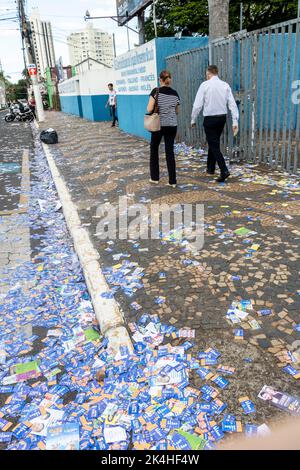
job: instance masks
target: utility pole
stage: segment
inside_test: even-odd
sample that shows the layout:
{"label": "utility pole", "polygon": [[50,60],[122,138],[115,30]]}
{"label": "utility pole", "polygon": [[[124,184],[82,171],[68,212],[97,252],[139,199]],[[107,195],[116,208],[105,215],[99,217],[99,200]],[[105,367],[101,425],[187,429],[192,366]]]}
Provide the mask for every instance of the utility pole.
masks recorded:
{"label": "utility pole", "polygon": [[145,44],[145,12],[143,11],[141,11],[138,16],[138,21],[139,39],[139,45],[141,45]]}
{"label": "utility pole", "polygon": [[128,51],[132,50],[131,49],[130,45],[130,41],[129,26],[128,27],[129,16],[128,11],[126,11],[126,15],[127,21],[125,27],[126,25],[127,33],[127,37],[128,47]]}
{"label": "utility pole", "polygon": [[244,11],[243,7],[243,3],[240,3],[240,31],[244,30],[243,29],[243,15]]}
{"label": "utility pole", "polygon": [[25,13],[24,0],[18,0],[18,12],[20,23],[20,27],[22,36],[22,40],[26,43],[25,44],[27,55],[28,63],[33,64],[31,63],[35,63],[34,50],[33,46],[32,45],[32,41],[30,24],[28,24]]}
{"label": "utility pole", "polygon": [[157,28],[156,11],[156,0],[153,0],[153,19],[155,35],[155,39],[158,35]]}
{"label": "utility pole", "polygon": [[116,58],[116,46],[115,37],[115,33],[113,33],[113,44],[114,54],[114,58]]}
{"label": "utility pole", "polygon": [[225,37],[229,35],[229,0],[208,0],[209,12],[209,58],[210,64],[212,61],[212,42],[218,38]]}
{"label": "utility pole", "polygon": [[126,23],[127,33],[127,37],[128,47],[128,51],[132,50],[131,49],[130,44],[130,38],[128,25]]}
{"label": "utility pole", "polygon": [[[36,65],[35,60],[34,49],[32,43],[32,35],[30,23],[26,17],[24,4],[26,0],[18,0],[17,4],[18,8],[18,14],[20,22],[20,29],[22,38],[22,42],[26,49],[27,55],[28,64],[32,66],[32,65]],[[37,117],[39,122],[43,122],[45,119],[44,111],[41,94],[38,81],[37,74],[31,76],[32,84],[35,98],[36,106]],[[31,67],[32,69],[35,67]]]}
{"label": "utility pole", "polygon": [[214,40],[219,38],[224,37],[229,35],[229,0],[208,0],[209,8],[209,32],[210,40]]}

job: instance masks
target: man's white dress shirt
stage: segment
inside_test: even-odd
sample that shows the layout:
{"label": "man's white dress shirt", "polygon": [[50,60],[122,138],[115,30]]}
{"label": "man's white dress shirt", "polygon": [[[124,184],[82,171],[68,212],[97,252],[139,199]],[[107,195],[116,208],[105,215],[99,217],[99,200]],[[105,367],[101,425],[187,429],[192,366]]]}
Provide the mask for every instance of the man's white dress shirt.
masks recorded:
{"label": "man's white dress shirt", "polygon": [[202,83],[200,86],[196,96],[193,108],[191,121],[193,125],[202,109],[203,109],[203,117],[207,116],[226,115],[228,111],[227,105],[232,114],[233,126],[238,126],[239,112],[230,85],[224,81],[220,80],[218,76],[213,76],[212,78]]}

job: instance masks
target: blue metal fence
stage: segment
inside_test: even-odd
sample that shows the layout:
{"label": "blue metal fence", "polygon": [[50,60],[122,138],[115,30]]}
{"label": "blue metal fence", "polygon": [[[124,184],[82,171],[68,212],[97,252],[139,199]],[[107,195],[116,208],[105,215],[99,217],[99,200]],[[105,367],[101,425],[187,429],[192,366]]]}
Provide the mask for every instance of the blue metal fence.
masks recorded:
{"label": "blue metal fence", "polygon": [[[297,19],[252,32],[242,32],[211,42],[211,60],[219,67],[220,77],[232,86],[240,111],[240,132],[237,138],[233,138],[230,119],[223,139],[224,150],[231,159],[234,155],[244,160],[266,163],[274,167],[279,167],[295,173],[300,171],[300,111],[300,93],[297,93],[297,86],[300,90],[300,20]],[[173,72],[174,86],[181,96],[182,106],[179,122],[179,139],[191,145],[205,145],[205,138],[200,119],[198,128],[192,131],[190,127],[190,119],[193,102],[200,83],[205,79],[205,71],[209,61],[209,47],[205,47],[173,56],[167,58],[167,66]]]}

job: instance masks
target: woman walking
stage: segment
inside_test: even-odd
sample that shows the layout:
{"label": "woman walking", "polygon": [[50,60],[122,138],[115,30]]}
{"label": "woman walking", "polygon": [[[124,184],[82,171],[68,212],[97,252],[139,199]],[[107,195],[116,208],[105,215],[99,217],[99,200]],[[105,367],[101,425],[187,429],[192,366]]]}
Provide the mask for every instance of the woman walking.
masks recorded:
{"label": "woman walking", "polygon": [[172,80],[170,72],[163,70],[160,75],[160,87],[155,89],[151,92],[147,109],[148,113],[153,113],[157,102],[160,119],[161,129],[162,130],[151,133],[150,155],[150,174],[151,176],[150,183],[158,184],[160,175],[159,174],[159,146],[163,137],[164,137],[167,164],[169,176],[169,185],[175,188],[177,183],[176,178],[176,167],[174,149],[175,138],[177,133],[177,115],[179,111],[180,99],[178,94],[175,90],[171,88],[171,82]]}

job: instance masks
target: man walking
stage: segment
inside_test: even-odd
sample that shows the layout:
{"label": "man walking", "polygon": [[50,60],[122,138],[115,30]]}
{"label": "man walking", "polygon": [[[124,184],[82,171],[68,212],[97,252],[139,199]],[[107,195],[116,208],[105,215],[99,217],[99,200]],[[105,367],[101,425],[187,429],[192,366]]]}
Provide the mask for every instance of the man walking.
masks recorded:
{"label": "man walking", "polygon": [[116,122],[118,122],[118,119],[116,114],[117,104],[117,99],[116,92],[112,83],[110,83],[109,85],[108,83],[109,93],[109,98],[107,102],[106,107],[110,106],[111,114],[113,118],[112,127],[115,127]]}
{"label": "man walking", "polygon": [[220,141],[226,122],[227,113],[229,108],[232,115],[232,122],[234,135],[237,135],[238,129],[239,111],[233,96],[231,88],[228,83],[221,80],[218,76],[218,66],[212,65],[207,68],[207,74],[206,72],[207,81],[203,82],[200,87],[196,96],[193,108],[191,122],[192,127],[196,127],[196,119],[203,108],[204,123],[203,123],[207,139],[209,150],[208,149],[207,173],[212,176],[215,172],[215,167],[217,162],[220,169],[221,174],[216,182],[224,182],[230,175],[220,148]]}

